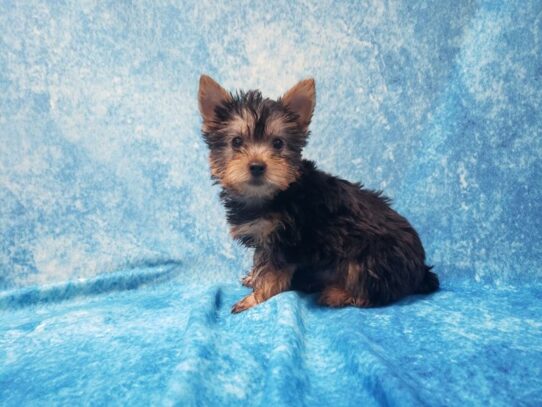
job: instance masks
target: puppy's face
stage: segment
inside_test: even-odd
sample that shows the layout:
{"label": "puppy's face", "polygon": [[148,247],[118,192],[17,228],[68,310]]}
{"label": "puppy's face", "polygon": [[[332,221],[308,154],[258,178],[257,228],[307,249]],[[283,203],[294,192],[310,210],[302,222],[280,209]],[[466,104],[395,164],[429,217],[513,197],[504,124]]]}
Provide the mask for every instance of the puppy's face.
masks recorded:
{"label": "puppy's face", "polygon": [[210,150],[209,159],[212,177],[218,181],[227,191],[247,200],[262,200],[271,198],[278,192],[285,189],[298,178],[301,161],[301,152],[306,143],[309,125],[315,105],[315,85],[312,79],[301,81],[276,101],[262,97],[260,91],[241,92],[235,95],[226,92],[221,86],[208,76],[202,75],[200,79],[199,94],[199,107],[203,119],[202,128],[203,136]]}

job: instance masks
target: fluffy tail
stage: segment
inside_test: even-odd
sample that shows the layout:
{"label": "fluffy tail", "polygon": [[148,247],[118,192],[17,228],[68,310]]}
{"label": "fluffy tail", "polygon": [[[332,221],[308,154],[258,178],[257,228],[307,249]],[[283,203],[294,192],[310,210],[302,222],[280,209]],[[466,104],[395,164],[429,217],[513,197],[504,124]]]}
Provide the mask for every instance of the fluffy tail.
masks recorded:
{"label": "fluffy tail", "polygon": [[416,292],[416,293],[421,294],[428,294],[437,291],[439,288],[439,282],[438,278],[436,274],[430,271],[433,267],[426,267],[426,273]]}

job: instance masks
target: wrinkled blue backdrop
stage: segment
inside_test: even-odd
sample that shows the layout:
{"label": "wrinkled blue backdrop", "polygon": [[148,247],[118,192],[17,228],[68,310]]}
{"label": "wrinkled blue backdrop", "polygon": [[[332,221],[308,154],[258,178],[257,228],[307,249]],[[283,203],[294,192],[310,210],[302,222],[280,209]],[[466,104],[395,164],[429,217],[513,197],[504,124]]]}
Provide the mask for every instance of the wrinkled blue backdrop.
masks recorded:
{"label": "wrinkled blue backdrop", "polygon": [[319,161],[321,168],[385,191],[420,230],[431,261],[439,269],[493,282],[525,277],[540,279],[542,219],[541,189],[542,121],[542,51],[540,1],[477,3],[471,1],[424,3],[374,1],[357,4],[330,2],[239,4],[200,2],[141,4],[129,2],[5,2],[1,2],[0,94],[0,168],[1,288],[56,281],[114,270],[126,263],[150,259],[197,259],[208,264],[207,270],[241,267],[239,250],[229,241],[221,210],[209,181],[205,146],[200,138],[196,96],[198,77],[203,71],[211,74],[227,88],[259,88],[274,98],[304,76],[316,77],[319,97],[307,156]]}
{"label": "wrinkled blue backdrop", "polygon": [[[322,169],[385,191],[419,231],[429,258],[446,287],[460,286],[513,289],[517,283],[537,287],[542,280],[542,3],[538,0],[428,2],[394,1],[338,2],[334,1],[266,2],[161,1],[155,2],[109,1],[4,1],[0,1],[0,278],[1,304],[22,305],[56,297],[58,287],[43,293],[50,284],[68,284],[121,270],[177,263],[178,285],[205,282],[212,284],[232,283],[246,270],[250,255],[230,241],[215,186],[211,185],[195,96],[200,73],[208,73],[230,90],[257,88],[275,98],[298,80],[312,75],[317,81],[317,104],[306,156],[317,161]],[[0,379],[5,389],[21,389],[0,395],[13,402],[48,399],[41,393],[27,393],[24,377],[32,378],[37,358],[7,370]],[[5,334],[2,344],[11,350],[0,354],[6,364],[29,347]],[[173,401],[188,393],[185,386],[191,379],[159,382]],[[16,321],[28,319],[31,332],[38,324],[29,313],[17,316],[4,314],[6,332],[17,332]],[[540,337],[540,325],[519,324],[505,343],[528,326],[538,329],[529,349]],[[58,299],[86,293],[70,286]],[[249,397],[236,388],[229,402]],[[145,272],[128,288],[137,288],[146,278]],[[488,312],[497,308],[500,300],[487,301]],[[104,290],[98,278],[89,291]],[[229,304],[242,294],[225,294]],[[313,401],[325,396],[310,392]],[[524,302],[520,293],[512,304]],[[512,355],[510,359],[521,360],[524,355]],[[510,385],[508,395],[519,389]]]}

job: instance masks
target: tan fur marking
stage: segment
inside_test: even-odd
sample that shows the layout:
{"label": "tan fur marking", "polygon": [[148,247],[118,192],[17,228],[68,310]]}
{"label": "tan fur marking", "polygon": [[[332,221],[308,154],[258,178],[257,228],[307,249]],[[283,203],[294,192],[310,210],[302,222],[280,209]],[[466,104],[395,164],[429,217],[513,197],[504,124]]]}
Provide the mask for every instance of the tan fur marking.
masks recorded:
{"label": "tan fur marking", "polygon": [[355,297],[345,289],[341,287],[335,286],[329,286],[324,289],[319,298],[319,303],[331,307],[343,307],[348,306],[365,307],[369,307],[370,303],[367,299],[359,298]]}
{"label": "tan fur marking", "polygon": [[234,313],[238,313],[246,310],[258,304],[254,292],[249,295],[245,297],[234,305],[232,308],[231,312]]}
{"label": "tan fur marking", "polygon": [[258,304],[290,288],[291,280],[294,270],[293,266],[280,270],[275,270],[267,263],[263,268],[259,270],[258,277],[253,277],[252,283],[254,288],[254,292],[245,297],[233,306],[232,311],[234,313],[241,312]]}
{"label": "tan fur marking", "polygon": [[240,154],[239,156],[232,159],[227,163],[222,179],[222,183],[228,188],[230,188],[238,192],[242,193],[243,184],[248,183],[251,179],[248,166],[249,162],[248,157],[244,154]]}
{"label": "tan fur marking", "polygon": [[291,123],[286,123],[281,115],[276,115],[269,117],[266,123],[265,133],[269,136],[278,136],[282,134],[287,130],[295,126]]}
{"label": "tan fur marking", "polygon": [[291,279],[295,268],[291,267],[279,270],[273,269],[271,266],[267,265],[264,270],[260,271],[257,279],[253,282],[255,291],[255,295],[259,302],[264,301],[273,296],[290,288]]}
{"label": "tan fur marking", "polygon": [[233,136],[240,135],[247,137],[252,133],[254,126],[254,118],[251,114],[244,110],[241,115],[237,115],[228,122],[225,127],[225,132]]}
{"label": "tan fur marking", "polygon": [[[271,196],[279,190],[285,190],[298,176],[297,170],[289,165],[287,160],[274,154],[270,146],[260,144],[253,146],[246,150],[243,150],[227,163],[225,170],[221,177],[221,181],[224,186],[247,196],[258,197],[265,198]],[[249,164],[254,161],[260,161],[266,163],[266,170],[264,176],[264,183],[259,186],[254,186],[249,184],[251,177],[249,170]]]}
{"label": "tan fur marking", "polygon": [[209,157],[209,164],[211,172],[211,176],[216,178],[220,177],[220,168],[218,164],[213,159],[211,155]]}
{"label": "tan fur marking", "polygon": [[268,166],[266,173],[266,179],[280,190],[286,190],[290,184],[294,182],[299,175],[296,169],[290,166],[286,160],[282,158],[272,158],[266,162]]}
{"label": "tan fur marking", "polygon": [[349,305],[352,299],[352,297],[344,288],[334,287],[326,287],[319,297],[319,302],[324,305],[332,307],[341,307]]}
{"label": "tan fur marking", "polygon": [[251,272],[242,278],[241,281],[242,285],[246,287],[252,288],[253,284],[253,277],[252,270]]}
{"label": "tan fur marking", "polygon": [[231,98],[230,94],[215,81],[210,77],[206,75],[201,75],[199,84],[198,97],[198,103],[200,112],[203,119],[203,130],[208,131],[215,118],[215,109],[217,106]]}
{"label": "tan fur marking", "polygon": [[355,288],[359,285],[361,269],[359,263],[355,262],[349,262],[347,265],[347,271],[346,275],[345,284],[346,287],[351,289]]}
{"label": "tan fur marking", "polygon": [[289,109],[298,114],[298,122],[301,127],[306,130],[311,120],[316,102],[316,96],[315,83],[314,79],[305,79],[296,84],[296,85],[286,92],[282,98],[283,103],[288,106]]}
{"label": "tan fur marking", "polygon": [[282,227],[280,220],[276,217],[269,218],[262,218],[254,221],[231,227],[230,232],[234,239],[239,239],[245,236],[250,236],[255,241],[257,245],[263,245],[266,241],[271,233],[280,227]]}

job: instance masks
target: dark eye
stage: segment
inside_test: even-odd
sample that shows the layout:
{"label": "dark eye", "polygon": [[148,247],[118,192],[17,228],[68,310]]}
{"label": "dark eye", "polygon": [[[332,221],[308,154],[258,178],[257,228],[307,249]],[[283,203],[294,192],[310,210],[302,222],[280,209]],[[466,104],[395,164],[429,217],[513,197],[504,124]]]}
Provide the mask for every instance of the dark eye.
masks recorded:
{"label": "dark eye", "polygon": [[276,138],[272,140],[272,145],[274,149],[279,150],[284,146],[284,144],[283,140],[279,139],[280,138]]}
{"label": "dark eye", "polygon": [[231,143],[234,149],[235,148],[240,148],[242,146],[243,142],[242,138],[240,137],[234,137]]}

